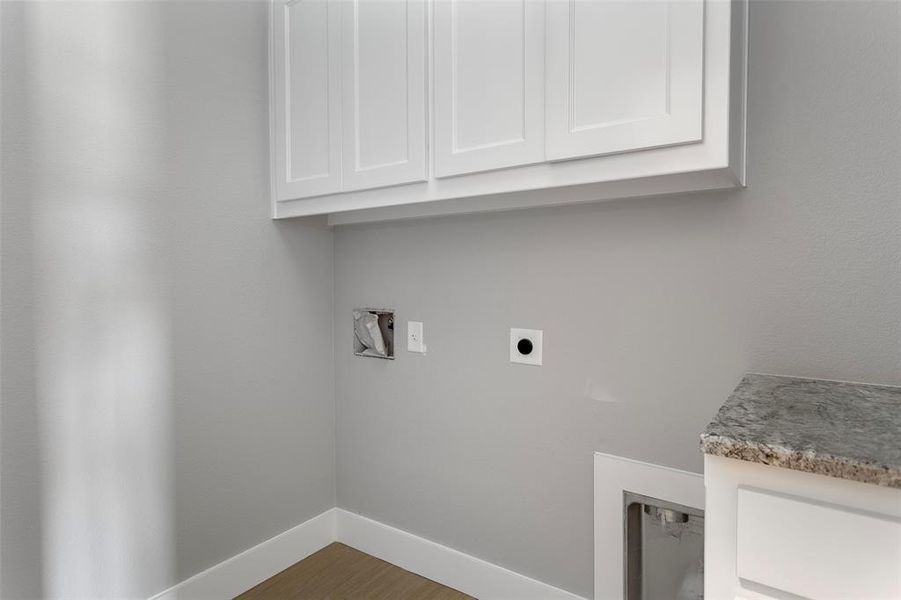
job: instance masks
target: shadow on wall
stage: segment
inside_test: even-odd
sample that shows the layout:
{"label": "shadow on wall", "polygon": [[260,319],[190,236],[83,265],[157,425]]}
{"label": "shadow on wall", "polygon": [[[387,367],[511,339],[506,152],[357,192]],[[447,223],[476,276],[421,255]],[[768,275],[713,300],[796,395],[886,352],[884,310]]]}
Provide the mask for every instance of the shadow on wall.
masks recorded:
{"label": "shadow on wall", "polygon": [[2,328],[0,487],[0,595],[4,598],[74,597],[101,598],[148,597],[334,506],[334,416],[331,337],[332,233],[311,222],[273,223],[268,218],[266,143],[266,3],[253,1],[209,2],[2,2],[3,85]]}
{"label": "shadow on wall", "polygon": [[4,112],[25,117],[4,127],[4,133],[22,140],[4,163],[3,312],[3,552],[5,597],[143,597],[161,582],[172,580],[175,562],[173,541],[170,330],[164,254],[160,252],[166,200],[159,192],[165,169],[164,86],[158,10],[151,6],[126,11],[107,3],[4,5],[4,88],[13,91]]}
{"label": "shadow on wall", "polygon": [[[4,547],[3,561],[34,561],[28,574],[22,564],[12,584],[31,574],[31,589],[4,589],[4,595],[103,597],[144,596],[162,581],[170,581],[174,572],[171,458],[171,365],[164,255],[158,252],[165,199],[158,192],[165,167],[164,111],[159,16],[153,6],[125,11],[108,3],[13,5],[4,15],[5,33],[15,30],[21,44],[22,92],[25,112],[24,151],[10,189],[4,190],[6,214],[18,230],[8,243],[23,262],[5,283],[4,304],[13,310],[3,340],[34,351],[22,359],[22,371],[4,373],[25,386],[4,392],[4,412],[19,412],[4,421],[3,456],[20,453],[37,438],[36,457],[9,468],[25,469],[17,476],[24,479],[39,464],[40,484],[4,490],[4,508],[28,511],[20,526],[40,526],[41,547],[18,557],[19,548]],[[4,533],[16,515],[4,514]],[[17,423],[25,423],[25,430],[10,430]]]}

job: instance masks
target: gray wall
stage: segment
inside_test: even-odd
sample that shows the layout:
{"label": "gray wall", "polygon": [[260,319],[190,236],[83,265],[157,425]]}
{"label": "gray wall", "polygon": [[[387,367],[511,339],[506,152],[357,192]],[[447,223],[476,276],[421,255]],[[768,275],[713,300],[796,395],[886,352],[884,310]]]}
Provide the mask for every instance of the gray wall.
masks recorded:
{"label": "gray wall", "polygon": [[[313,221],[269,222],[266,196],[265,15],[264,3],[2,3],[3,150],[0,272],[0,476],[0,596],[14,598],[62,595],[138,597],[153,593],[335,505],[332,386],[338,411],[337,504],[587,596],[591,586],[591,451],[599,450],[694,470],[701,469],[695,435],[745,370],[901,384],[901,151],[899,2],[755,2],[752,8],[749,189],[741,191],[340,229],[334,237],[335,297],[332,302],[332,234]],[[351,357],[350,309],[361,304],[397,307],[402,336],[406,319],[425,320],[428,356],[401,353],[393,363]],[[512,325],[545,329],[545,367],[533,368],[507,363],[507,331]],[[332,361],[332,323],[338,344]]]}
{"label": "gray wall", "polygon": [[5,598],[70,597],[146,597],[334,506],[332,311],[332,233],[319,224],[301,221],[274,223],[268,219],[265,2],[96,3],[2,3],[3,128],[2,133],[2,373],[1,595]]}
{"label": "gray wall", "polygon": [[[692,470],[702,469],[696,435],[745,371],[901,384],[901,90],[900,2],[759,2],[751,7],[749,188],[741,191],[617,202],[559,209],[341,228],[335,238],[335,303],[338,505],[578,593],[590,595],[592,576],[592,452],[597,450]],[[394,363],[351,356],[351,308],[361,305],[396,307],[401,337],[408,319],[425,321],[426,357],[400,351]],[[540,369],[507,362],[507,334],[510,326],[541,328],[545,333],[545,365]]]}

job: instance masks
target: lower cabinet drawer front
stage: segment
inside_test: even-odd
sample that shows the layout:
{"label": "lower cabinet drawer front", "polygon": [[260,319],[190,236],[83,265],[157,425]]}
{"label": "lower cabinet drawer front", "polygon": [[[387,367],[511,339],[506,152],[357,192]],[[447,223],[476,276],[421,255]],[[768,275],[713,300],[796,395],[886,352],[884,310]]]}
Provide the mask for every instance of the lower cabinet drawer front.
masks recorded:
{"label": "lower cabinet drawer front", "polygon": [[864,600],[901,599],[901,523],[893,518],[758,490],[741,488],[737,492],[737,573],[742,580],[797,595],[818,600]]}

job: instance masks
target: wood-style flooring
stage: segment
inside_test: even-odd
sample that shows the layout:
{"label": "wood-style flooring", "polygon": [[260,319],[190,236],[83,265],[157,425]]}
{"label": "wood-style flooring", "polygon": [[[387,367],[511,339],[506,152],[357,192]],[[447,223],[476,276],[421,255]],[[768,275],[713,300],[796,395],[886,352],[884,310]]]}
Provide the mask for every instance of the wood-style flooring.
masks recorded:
{"label": "wood-style flooring", "polygon": [[474,600],[472,597],[340,543],[333,543],[240,595],[236,600],[427,600]]}

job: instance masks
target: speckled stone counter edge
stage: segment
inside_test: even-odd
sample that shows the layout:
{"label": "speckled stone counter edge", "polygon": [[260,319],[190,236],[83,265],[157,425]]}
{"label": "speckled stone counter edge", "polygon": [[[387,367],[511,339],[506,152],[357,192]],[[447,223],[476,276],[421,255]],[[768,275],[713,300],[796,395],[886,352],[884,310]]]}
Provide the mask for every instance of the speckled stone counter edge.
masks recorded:
{"label": "speckled stone counter edge", "polygon": [[701,434],[701,449],[706,454],[724,457],[811,473],[824,475],[871,484],[901,489],[901,473],[889,467],[876,464],[869,464],[821,453],[795,451],[783,447],[737,440],[710,434]]}

